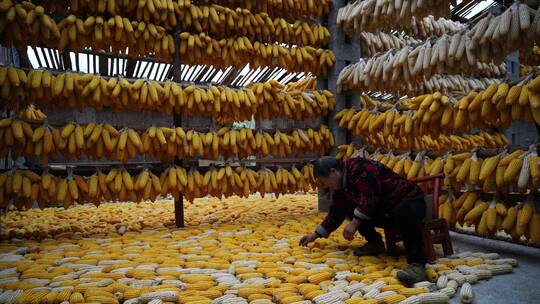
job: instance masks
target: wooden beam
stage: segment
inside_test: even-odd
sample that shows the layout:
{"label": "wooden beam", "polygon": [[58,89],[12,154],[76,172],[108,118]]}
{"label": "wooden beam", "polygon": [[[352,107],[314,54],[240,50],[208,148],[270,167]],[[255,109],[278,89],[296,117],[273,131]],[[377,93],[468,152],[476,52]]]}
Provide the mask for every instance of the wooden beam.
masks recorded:
{"label": "wooden beam", "polygon": [[[99,71],[101,76],[109,76],[108,63],[108,58],[107,58],[103,56],[99,55]],[[112,68],[111,71],[112,73]]]}
{"label": "wooden beam", "polygon": [[64,49],[66,50],[62,50],[60,54],[61,56],[64,70],[73,70],[73,68],[71,64],[71,60],[70,53],[69,49]]}
{"label": "wooden beam", "polygon": [[181,193],[177,199],[176,197],[174,201],[175,217],[175,223],[176,227],[180,228],[184,228],[185,227],[184,214],[184,209],[183,196]]}

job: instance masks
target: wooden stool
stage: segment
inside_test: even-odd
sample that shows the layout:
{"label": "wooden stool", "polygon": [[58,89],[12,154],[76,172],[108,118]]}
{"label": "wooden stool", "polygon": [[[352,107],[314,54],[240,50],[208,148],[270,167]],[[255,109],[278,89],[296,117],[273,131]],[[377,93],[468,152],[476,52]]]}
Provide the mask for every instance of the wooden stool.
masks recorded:
{"label": "wooden stool", "polygon": [[[424,244],[424,252],[428,261],[433,261],[436,257],[434,248],[434,244],[442,244],[444,255],[449,255],[453,254],[453,249],[450,237],[448,224],[445,219],[438,218],[439,198],[441,182],[444,177],[443,173],[438,175],[423,177],[411,180],[418,183],[422,183],[422,188],[425,194],[426,208],[426,215],[422,232]],[[394,227],[388,227],[384,229],[387,249],[391,253],[397,253],[396,243],[402,240],[399,229]],[[430,189],[429,184],[431,183],[434,185]]]}

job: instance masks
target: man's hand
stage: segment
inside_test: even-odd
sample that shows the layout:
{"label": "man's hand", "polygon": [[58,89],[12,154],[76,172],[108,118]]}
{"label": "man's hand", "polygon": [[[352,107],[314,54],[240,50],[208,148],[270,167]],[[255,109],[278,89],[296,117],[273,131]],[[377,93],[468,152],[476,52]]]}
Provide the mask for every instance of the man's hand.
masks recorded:
{"label": "man's hand", "polygon": [[302,237],[299,243],[300,246],[306,246],[310,243],[314,241],[318,238],[318,235],[314,233],[310,233],[312,234],[308,234]]}
{"label": "man's hand", "polygon": [[351,241],[353,238],[357,230],[359,225],[360,225],[360,221],[358,219],[354,218],[344,229],[343,231],[343,235],[345,239]]}

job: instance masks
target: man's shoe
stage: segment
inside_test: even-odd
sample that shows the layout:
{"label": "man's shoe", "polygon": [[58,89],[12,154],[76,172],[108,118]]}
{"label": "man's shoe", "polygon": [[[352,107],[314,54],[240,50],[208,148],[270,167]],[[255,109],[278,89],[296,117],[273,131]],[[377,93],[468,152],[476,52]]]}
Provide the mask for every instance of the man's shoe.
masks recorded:
{"label": "man's shoe", "polygon": [[385,252],[386,251],[384,243],[369,243],[369,242],[364,245],[354,250],[354,255],[357,256],[374,256]]}
{"label": "man's shoe", "polygon": [[414,263],[416,264],[411,264],[405,269],[397,272],[397,276],[398,280],[399,280],[408,287],[412,287],[415,283],[425,281],[427,280],[427,277],[425,273],[425,268],[423,265]]}

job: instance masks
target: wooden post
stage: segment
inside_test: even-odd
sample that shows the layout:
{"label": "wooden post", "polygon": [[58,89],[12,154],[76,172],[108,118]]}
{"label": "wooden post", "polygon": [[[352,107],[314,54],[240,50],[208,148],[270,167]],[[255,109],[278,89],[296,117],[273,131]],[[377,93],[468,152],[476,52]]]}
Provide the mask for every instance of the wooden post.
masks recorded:
{"label": "wooden post", "polygon": [[185,227],[184,216],[184,211],[183,196],[181,193],[178,198],[174,200],[175,221],[176,227],[180,228],[184,228]]}

